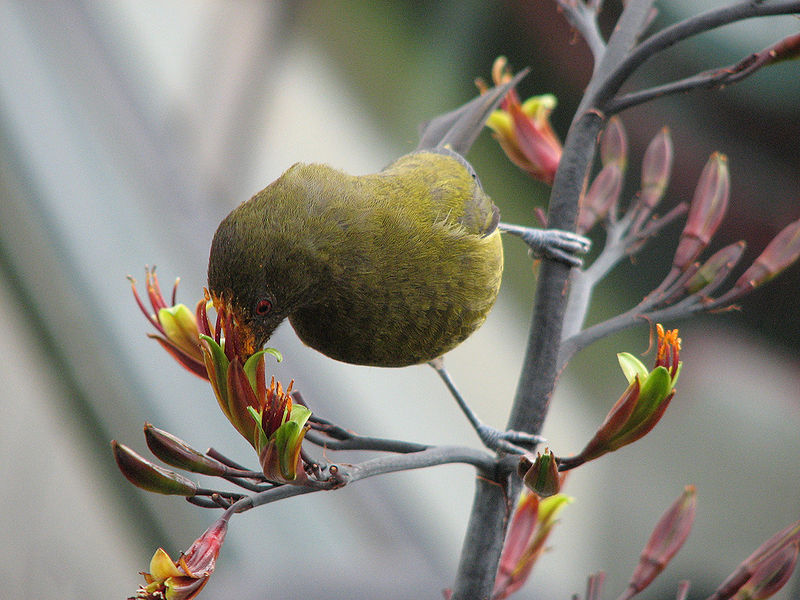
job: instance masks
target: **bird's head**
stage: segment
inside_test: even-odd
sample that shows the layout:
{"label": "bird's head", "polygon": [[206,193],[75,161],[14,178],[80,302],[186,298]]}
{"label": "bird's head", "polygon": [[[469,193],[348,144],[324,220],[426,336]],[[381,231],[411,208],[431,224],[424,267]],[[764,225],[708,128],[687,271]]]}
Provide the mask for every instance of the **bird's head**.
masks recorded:
{"label": "bird's head", "polygon": [[293,282],[303,280],[287,262],[291,262],[291,254],[281,240],[285,238],[280,232],[274,232],[263,211],[252,200],[241,205],[223,220],[215,234],[211,246],[208,269],[208,288],[218,314],[229,314],[234,318],[237,336],[247,353],[251,354],[261,349],[277,328],[297,306],[301,292]]}

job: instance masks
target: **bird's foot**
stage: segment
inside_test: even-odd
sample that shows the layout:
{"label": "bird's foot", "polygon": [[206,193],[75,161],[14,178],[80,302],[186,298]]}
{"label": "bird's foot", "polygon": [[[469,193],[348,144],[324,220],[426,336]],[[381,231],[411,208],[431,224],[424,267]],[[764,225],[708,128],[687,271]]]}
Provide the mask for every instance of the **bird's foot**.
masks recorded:
{"label": "bird's foot", "polygon": [[500,222],[499,228],[503,231],[521,238],[529,247],[532,254],[539,257],[557,260],[573,267],[581,266],[582,260],[576,255],[588,252],[591,247],[591,240],[573,232],[555,229],[543,229],[524,227]]}
{"label": "bird's foot", "polygon": [[487,425],[482,422],[461,395],[444,364],[443,358],[439,357],[428,363],[438,374],[475,430],[483,444],[488,448],[496,452],[502,451],[511,454],[523,454],[545,440],[541,436],[514,430],[503,431]]}
{"label": "bird's foot", "polygon": [[525,432],[513,430],[500,430],[484,424],[480,424],[475,428],[478,435],[483,444],[489,449],[497,452],[501,451],[511,454],[523,454],[530,451],[535,446],[546,440],[541,436]]}

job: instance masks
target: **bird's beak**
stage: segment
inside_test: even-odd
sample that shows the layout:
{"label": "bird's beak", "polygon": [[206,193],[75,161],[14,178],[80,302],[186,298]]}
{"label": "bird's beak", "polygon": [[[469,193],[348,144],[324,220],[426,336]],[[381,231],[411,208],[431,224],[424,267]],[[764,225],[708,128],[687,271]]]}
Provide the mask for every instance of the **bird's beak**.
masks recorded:
{"label": "bird's beak", "polygon": [[237,322],[234,326],[236,329],[236,333],[237,339],[241,341],[241,346],[247,357],[252,355],[263,347],[265,342],[258,343],[253,329]]}
{"label": "bird's beak", "polygon": [[240,357],[243,362],[257,351],[261,349],[266,341],[258,342],[254,328],[248,325],[238,312],[222,298],[213,296],[212,301],[220,320],[226,343],[232,343],[236,355]]}

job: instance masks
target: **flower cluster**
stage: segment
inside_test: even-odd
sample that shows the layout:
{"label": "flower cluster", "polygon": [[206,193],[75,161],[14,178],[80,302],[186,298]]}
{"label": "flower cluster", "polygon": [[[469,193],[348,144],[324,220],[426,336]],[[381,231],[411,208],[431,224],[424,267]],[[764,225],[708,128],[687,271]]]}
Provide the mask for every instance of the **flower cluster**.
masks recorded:
{"label": "flower cluster", "polygon": [[620,353],[618,357],[620,365],[629,383],[628,387],[610,411],[594,436],[578,455],[559,459],[559,469],[563,471],[574,468],[584,463],[616,450],[639,439],[648,433],[660,420],[674,395],[682,364],[679,360],[681,344],[677,329],[666,332],[660,324],[656,326],[657,332],[657,354],[654,368],[650,372],[642,362],[629,353]]}
{"label": "flower cluster", "polygon": [[281,356],[276,349],[266,348],[249,355],[237,332],[237,325],[233,315],[219,308],[214,324],[208,315],[210,300],[208,295],[197,303],[195,312],[176,302],[177,280],[173,291],[171,305],[164,299],[154,270],[146,270],[146,286],[153,312],[146,309],[131,279],[134,296],[141,310],[158,331],[159,335],[151,335],[185,368],[210,382],[222,412],[236,429],[256,450],[265,475],[272,481],[283,483],[299,482],[305,478],[300,456],[301,445],[308,427],[306,423],[311,414],[309,409],[293,402],[290,395],[292,384],[286,389],[273,378],[268,386],[265,373],[265,357],[270,354],[280,361]]}

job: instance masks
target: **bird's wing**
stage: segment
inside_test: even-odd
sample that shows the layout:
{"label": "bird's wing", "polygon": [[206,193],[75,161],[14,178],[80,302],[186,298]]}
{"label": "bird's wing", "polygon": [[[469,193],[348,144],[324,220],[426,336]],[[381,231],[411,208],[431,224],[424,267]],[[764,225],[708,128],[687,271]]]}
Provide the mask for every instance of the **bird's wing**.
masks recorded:
{"label": "bird's wing", "polygon": [[433,118],[420,126],[420,141],[416,150],[433,150],[446,147],[463,156],[467,153],[475,141],[489,116],[509,90],[528,74],[529,69],[525,68],[505,84],[492,88],[455,110]]}

